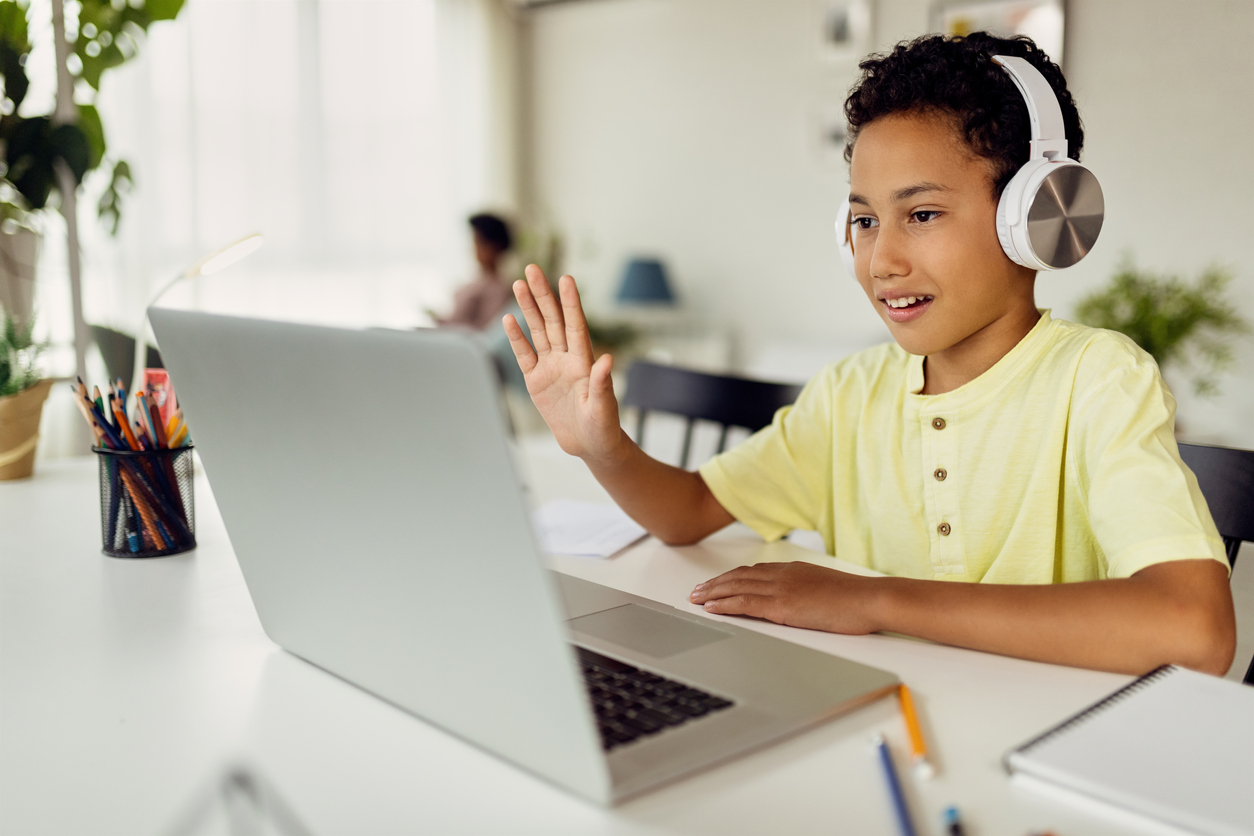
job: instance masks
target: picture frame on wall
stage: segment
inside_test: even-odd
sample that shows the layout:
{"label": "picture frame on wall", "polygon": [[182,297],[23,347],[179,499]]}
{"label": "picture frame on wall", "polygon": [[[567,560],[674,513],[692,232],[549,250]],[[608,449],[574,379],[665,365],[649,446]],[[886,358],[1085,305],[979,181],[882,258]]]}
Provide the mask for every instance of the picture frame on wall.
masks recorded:
{"label": "picture frame on wall", "polygon": [[871,8],[869,0],[819,0],[817,7],[819,11],[820,55],[825,60],[833,62],[857,62],[869,51],[871,35]]}
{"label": "picture frame on wall", "polygon": [[982,30],[1001,37],[1027,34],[1056,63],[1062,68],[1064,59],[1066,6],[1065,0],[939,0],[932,7],[930,25],[934,32],[951,35],[962,35]]}

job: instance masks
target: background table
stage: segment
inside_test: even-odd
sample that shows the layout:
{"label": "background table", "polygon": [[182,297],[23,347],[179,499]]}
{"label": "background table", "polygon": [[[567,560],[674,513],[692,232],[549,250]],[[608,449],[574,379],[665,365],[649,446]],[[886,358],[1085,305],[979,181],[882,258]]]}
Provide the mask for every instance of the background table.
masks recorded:
{"label": "background table", "polygon": [[[560,834],[895,833],[895,826],[870,737],[882,731],[904,766],[907,739],[895,699],[882,700],[814,730],[608,810],[583,801],[277,648],[260,627],[206,478],[196,477],[197,551],[143,562],[101,555],[95,460],[42,463],[33,481],[0,484],[0,831],[6,834],[208,832],[219,826],[194,814],[231,764],[244,763],[313,833],[531,833]],[[1144,832],[1013,787],[999,763],[1003,752],[1127,682],[1129,677],[1015,660],[888,635],[838,636],[742,619],[741,625],[893,671],[912,687],[940,774],[932,782],[904,779],[920,833],[941,833],[940,814],[951,803],[962,809],[971,836],[1051,829],[1060,836]],[[734,526],[699,545],[673,549],[651,539],[607,561],[553,558],[555,569],[695,611],[685,598],[695,583],[742,563],[803,559],[839,567],[841,562],[786,542],[766,545],[745,528]],[[605,498],[581,465],[542,440],[526,445],[522,467],[537,498]]]}

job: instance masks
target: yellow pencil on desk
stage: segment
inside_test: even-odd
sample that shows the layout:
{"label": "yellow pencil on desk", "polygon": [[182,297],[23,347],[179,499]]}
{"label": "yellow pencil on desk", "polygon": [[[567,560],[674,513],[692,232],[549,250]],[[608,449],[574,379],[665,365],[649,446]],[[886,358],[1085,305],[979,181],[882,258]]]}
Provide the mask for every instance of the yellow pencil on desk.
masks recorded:
{"label": "yellow pencil on desk", "polygon": [[910,740],[912,757],[915,772],[918,777],[924,779],[929,779],[935,776],[935,769],[927,758],[927,751],[911,693],[908,687],[903,683],[899,685],[898,694],[901,707]]}

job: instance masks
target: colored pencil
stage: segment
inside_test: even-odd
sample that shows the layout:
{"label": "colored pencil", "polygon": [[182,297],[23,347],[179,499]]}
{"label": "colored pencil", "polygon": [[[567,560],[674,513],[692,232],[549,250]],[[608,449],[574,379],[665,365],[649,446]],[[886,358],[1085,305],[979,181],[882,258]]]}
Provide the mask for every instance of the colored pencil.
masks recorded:
{"label": "colored pencil", "polygon": [[885,780],[888,786],[898,825],[899,832],[904,836],[916,836],[916,832],[907,807],[903,791],[887,745],[882,735],[877,734],[874,739]]}
{"label": "colored pencil", "polygon": [[898,694],[902,712],[910,741],[915,772],[920,778],[929,779],[935,776],[935,769],[928,759],[926,745],[921,729],[911,693],[908,687],[903,683],[899,685]]}

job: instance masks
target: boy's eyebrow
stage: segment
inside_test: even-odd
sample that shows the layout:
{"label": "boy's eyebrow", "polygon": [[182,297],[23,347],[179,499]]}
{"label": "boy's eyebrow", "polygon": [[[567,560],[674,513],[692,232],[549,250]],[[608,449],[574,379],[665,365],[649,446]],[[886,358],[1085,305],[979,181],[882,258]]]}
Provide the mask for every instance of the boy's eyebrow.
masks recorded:
{"label": "boy's eyebrow", "polygon": [[[927,192],[950,192],[952,188],[933,182],[927,181],[899,189],[891,194],[894,202],[905,200]],[[850,204],[860,204],[864,206],[870,206],[869,201],[864,197],[856,193],[850,193],[848,199]]]}

